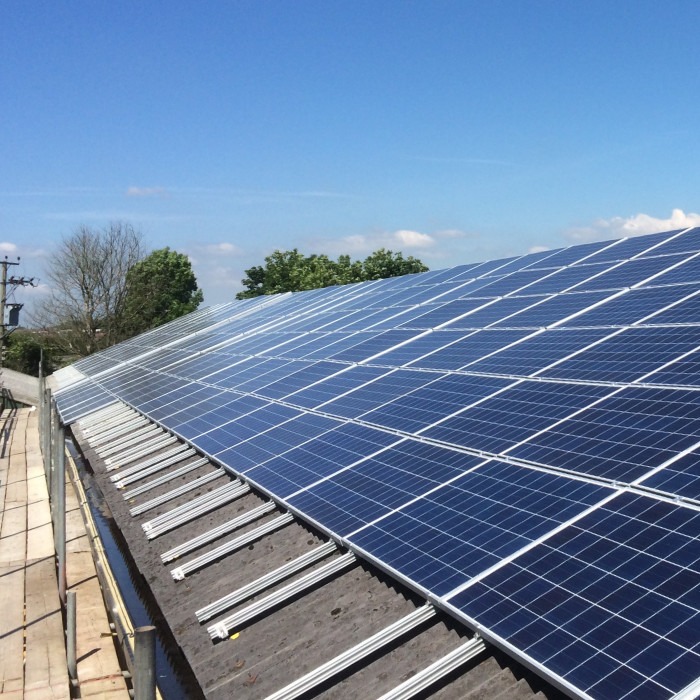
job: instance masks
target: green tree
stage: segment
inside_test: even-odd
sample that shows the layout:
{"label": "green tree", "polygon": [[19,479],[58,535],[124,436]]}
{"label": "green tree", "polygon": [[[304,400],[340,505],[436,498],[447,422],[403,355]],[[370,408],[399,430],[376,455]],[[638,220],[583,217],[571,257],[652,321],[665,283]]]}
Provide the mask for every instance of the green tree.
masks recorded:
{"label": "green tree", "polygon": [[288,251],[276,251],[266,257],[264,266],[256,266],[246,270],[246,277],[242,281],[245,290],[237,294],[238,299],[249,298],[266,294],[305,290],[396,276],[429,270],[421,261],[411,256],[404,258],[402,254],[383,249],[374,252],[363,261],[352,261],[349,255],[341,255],[336,262],[323,254],[302,255],[296,248]]}
{"label": "green tree", "polygon": [[38,376],[39,365],[42,360],[42,371],[45,376],[49,374],[54,370],[53,355],[52,349],[46,345],[35,333],[23,330],[17,330],[10,334],[6,341],[6,347],[3,365],[13,370],[34,376]]}
{"label": "green tree", "polygon": [[144,254],[141,234],[128,223],[114,222],[102,230],[80,225],[71,235],[63,238],[50,258],[47,272],[50,294],[34,313],[34,322],[53,336],[52,340],[61,353],[75,357],[85,356],[109,346],[122,339],[120,327],[126,294],[126,276],[128,271]]}
{"label": "green tree", "polygon": [[167,247],[154,251],[131,267],[126,274],[126,297],[121,320],[121,333],[124,338],[132,336],[163,324],[195,310],[203,300],[203,294],[197,285],[197,281],[188,257]]}
{"label": "green tree", "polygon": [[428,267],[423,264],[420,260],[411,256],[404,258],[401,252],[394,253],[383,248],[376,251],[366,258],[362,263],[362,280],[374,280],[428,271]]}

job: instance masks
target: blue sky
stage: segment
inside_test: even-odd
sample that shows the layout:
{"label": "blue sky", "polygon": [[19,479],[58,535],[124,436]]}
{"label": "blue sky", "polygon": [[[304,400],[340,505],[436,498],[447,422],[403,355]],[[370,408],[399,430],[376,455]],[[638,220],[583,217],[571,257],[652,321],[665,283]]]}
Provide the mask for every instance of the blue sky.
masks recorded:
{"label": "blue sky", "polygon": [[[700,224],[700,117],[700,3],[696,1],[498,1],[411,0],[168,2],[2,0],[0,14],[0,253],[22,257],[21,273],[40,277],[54,244],[81,224],[100,227],[121,219],[140,229],[151,249],[168,246],[191,256],[207,304],[229,300],[239,289],[243,271],[277,248],[362,257],[383,246],[419,257],[433,269],[586,240]],[[41,288],[18,296],[41,295]]]}

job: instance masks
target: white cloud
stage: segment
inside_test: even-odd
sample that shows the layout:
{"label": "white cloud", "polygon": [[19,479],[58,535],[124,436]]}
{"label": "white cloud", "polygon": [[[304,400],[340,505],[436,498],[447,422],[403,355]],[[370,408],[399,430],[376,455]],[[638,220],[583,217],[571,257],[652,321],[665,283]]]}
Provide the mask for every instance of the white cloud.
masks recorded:
{"label": "white cloud", "polygon": [[550,248],[546,246],[540,245],[536,245],[529,248],[528,251],[529,254],[536,253],[545,252],[549,250],[550,250]]}
{"label": "white cloud", "polygon": [[437,243],[436,236],[415,231],[403,229],[392,232],[382,231],[365,234],[346,236],[339,239],[316,239],[308,241],[310,249],[332,255],[339,254],[361,255],[371,253],[380,248],[386,248],[396,252],[410,252],[416,249],[424,250],[434,247]]}
{"label": "white cloud", "polygon": [[229,242],[221,242],[207,245],[204,247],[207,253],[219,255],[241,255],[243,252],[241,248]]}
{"label": "white cloud", "polygon": [[162,187],[142,187],[130,186],[126,191],[126,196],[131,197],[165,197],[169,195],[166,189]]}
{"label": "white cloud", "polygon": [[700,226],[700,214],[690,212],[686,213],[680,209],[673,209],[670,218],[657,218],[647,214],[641,213],[628,217],[613,217],[609,219],[599,219],[590,226],[574,228],[566,232],[566,237],[578,243],[647,234],[670,230]]}
{"label": "white cloud", "polygon": [[16,244],[9,242],[0,242],[0,253],[9,254],[14,254],[17,252],[18,248]]}
{"label": "white cloud", "polygon": [[407,248],[422,248],[429,247],[435,244],[435,240],[430,235],[410,230],[400,230],[393,233],[393,238],[403,246]]}

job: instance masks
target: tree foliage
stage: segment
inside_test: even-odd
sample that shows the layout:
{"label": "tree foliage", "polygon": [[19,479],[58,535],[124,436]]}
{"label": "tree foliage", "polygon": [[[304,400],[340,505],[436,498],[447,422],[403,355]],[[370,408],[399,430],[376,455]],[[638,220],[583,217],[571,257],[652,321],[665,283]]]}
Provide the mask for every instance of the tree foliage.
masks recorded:
{"label": "tree foliage", "polygon": [[42,363],[42,371],[45,376],[49,374],[54,370],[53,355],[52,349],[46,345],[43,339],[35,333],[23,330],[16,330],[7,337],[5,353],[3,364],[10,369],[34,376],[38,376],[39,364]]}
{"label": "tree foliage", "polygon": [[143,332],[196,310],[203,299],[203,294],[197,285],[197,281],[188,256],[166,248],[155,251],[135,264],[127,273],[127,291],[123,314],[123,331],[125,335],[130,336]]}
{"label": "tree foliage", "polygon": [[246,276],[242,281],[245,290],[237,294],[238,299],[290,291],[299,291],[317,288],[396,276],[427,271],[428,269],[421,261],[411,256],[404,258],[401,252],[396,253],[382,248],[376,251],[363,260],[352,261],[349,255],[342,255],[335,261],[326,256],[314,254],[306,256],[295,249],[287,251],[277,251],[266,257],[264,266],[256,266],[245,270]]}
{"label": "tree foliage", "polygon": [[124,338],[121,326],[127,290],[127,271],[143,257],[144,251],[141,234],[127,223],[115,222],[102,229],[80,226],[71,235],[64,237],[51,258],[47,275],[51,293],[35,314],[36,319],[44,328],[53,332],[55,343],[64,354],[84,356],[111,345]]}
{"label": "tree foliage", "polygon": [[127,223],[116,222],[103,229],[82,226],[63,239],[51,258],[47,276],[51,293],[34,314],[34,321],[50,335],[59,355],[74,358],[88,355],[196,309],[203,297],[187,257],[168,248],[157,250],[146,256],[141,234]]}

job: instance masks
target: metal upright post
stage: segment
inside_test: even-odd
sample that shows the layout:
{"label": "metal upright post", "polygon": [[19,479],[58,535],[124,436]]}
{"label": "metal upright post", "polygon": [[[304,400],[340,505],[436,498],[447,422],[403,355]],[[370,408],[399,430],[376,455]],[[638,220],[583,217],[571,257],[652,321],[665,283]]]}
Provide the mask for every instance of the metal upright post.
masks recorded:
{"label": "metal upright post", "polygon": [[47,485],[50,484],[50,467],[51,421],[50,411],[51,399],[51,389],[46,389],[44,396],[44,410],[43,423],[44,425],[42,450],[43,454],[45,471],[47,481]]}
{"label": "metal upright post", "polygon": [[59,424],[56,433],[56,469],[55,473],[56,491],[56,521],[55,525],[56,539],[56,550],[58,561],[58,578],[59,596],[62,604],[66,604],[67,577],[66,570],[66,509],[65,435],[64,427]]}
{"label": "metal upright post", "polygon": [[50,404],[50,413],[51,435],[50,448],[49,452],[50,456],[50,482],[49,489],[51,513],[54,530],[54,537],[56,540],[57,530],[57,487],[58,481],[57,474],[58,448],[59,450],[58,429],[59,425],[58,416],[53,399]]}
{"label": "metal upright post", "polygon": [[135,629],[135,662],[134,685],[134,700],[155,700],[156,692],[155,657],[155,626],[144,626]]}
{"label": "metal upright post", "polygon": [[76,591],[68,591],[67,596],[66,621],[66,643],[67,663],[70,680],[77,680],[76,638]]}

